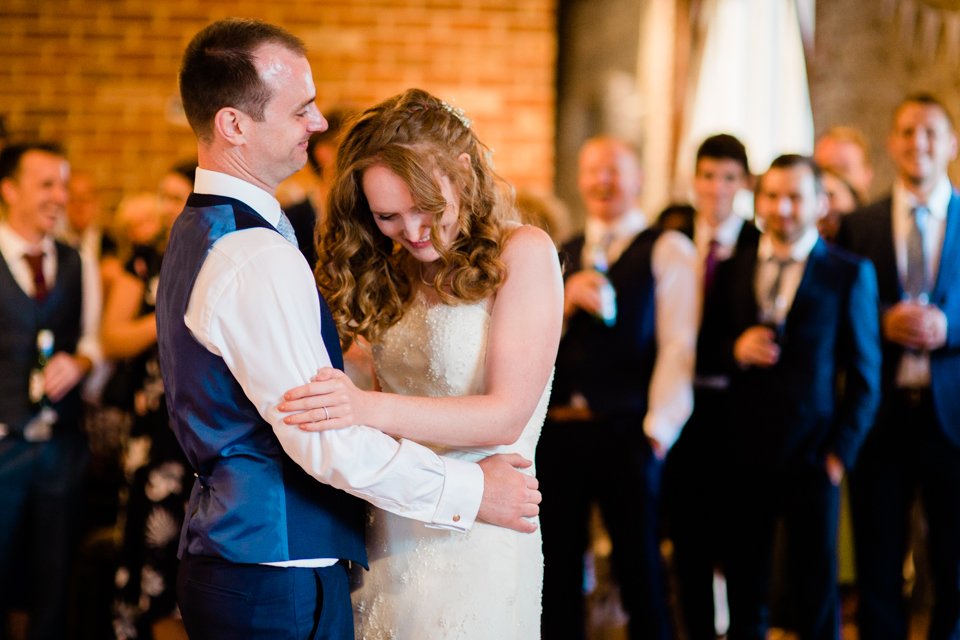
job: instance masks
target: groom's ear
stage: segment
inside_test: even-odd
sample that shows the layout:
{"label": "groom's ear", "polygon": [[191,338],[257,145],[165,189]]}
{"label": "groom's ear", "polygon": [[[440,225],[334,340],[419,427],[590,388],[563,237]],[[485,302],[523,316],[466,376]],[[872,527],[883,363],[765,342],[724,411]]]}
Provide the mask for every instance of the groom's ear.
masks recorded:
{"label": "groom's ear", "polygon": [[232,107],[224,107],[219,110],[214,117],[213,125],[215,130],[219,137],[225,140],[232,146],[236,146],[245,141],[244,135],[249,117],[241,111]]}

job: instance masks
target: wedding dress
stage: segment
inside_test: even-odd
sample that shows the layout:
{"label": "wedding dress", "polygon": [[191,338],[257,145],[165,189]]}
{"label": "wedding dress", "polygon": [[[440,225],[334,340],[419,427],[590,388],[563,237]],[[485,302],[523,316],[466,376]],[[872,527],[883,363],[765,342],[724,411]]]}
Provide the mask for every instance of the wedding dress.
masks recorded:
{"label": "wedding dress", "polygon": [[[540,533],[524,534],[478,522],[467,533],[428,528],[424,524],[372,508],[366,534],[371,563],[370,572],[363,572],[363,586],[353,594],[357,638],[365,640],[482,640],[539,640],[543,560]],[[491,300],[451,306],[430,299],[420,290],[401,320],[372,347],[377,375],[383,391],[418,396],[453,396],[479,394],[484,392],[484,366]],[[444,455],[475,461],[496,452],[517,452],[532,461],[547,407],[550,385],[548,381],[536,410],[516,443],[506,446],[463,449],[434,448]]]}

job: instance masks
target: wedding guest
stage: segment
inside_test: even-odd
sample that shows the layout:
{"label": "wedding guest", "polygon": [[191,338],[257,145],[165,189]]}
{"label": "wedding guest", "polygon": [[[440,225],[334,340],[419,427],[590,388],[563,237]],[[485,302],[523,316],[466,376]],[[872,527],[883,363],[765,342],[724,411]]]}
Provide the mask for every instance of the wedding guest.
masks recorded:
{"label": "wedding guest", "polygon": [[158,185],[157,196],[160,217],[167,233],[173,223],[184,207],[188,197],[192,191],[195,178],[197,163],[195,159],[178,161],[163,175]]}
{"label": "wedding guest", "polygon": [[308,165],[311,172],[312,181],[308,185],[305,199],[284,209],[296,233],[299,248],[312,269],[316,266],[317,260],[316,240],[318,223],[323,221],[326,202],[334,180],[337,151],[337,147],[346,121],[351,116],[351,111],[344,109],[337,109],[323,113],[328,125],[326,130],[312,133],[307,149]]}
{"label": "wedding guest", "polygon": [[858,613],[859,631],[864,638],[907,638],[909,626],[902,567],[908,547],[909,514],[917,492],[928,523],[927,543],[934,596],[929,635],[933,639],[960,635],[960,402],[956,393],[960,383],[960,244],[960,197],[946,171],[958,154],[955,124],[945,105],[931,94],[908,95],[895,109],[887,147],[897,171],[891,195],[843,218],[837,243],[872,261],[878,273],[880,322],[883,344],[881,408],[850,481],[859,600]]}
{"label": "wedding guest", "polygon": [[730,616],[729,638],[764,639],[767,632],[772,549],[776,522],[782,517],[786,532],[786,554],[799,635],[803,638],[840,638],[840,625],[837,587],[836,538],[840,483],[846,470],[852,467],[872,421],[879,399],[880,352],[876,310],[876,278],[871,264],[820,240],[815,225],[828,206],[815,163],[804,155],[779,156],[758,180],[755,197],[757,217],[764,231],[753,253],[719,265],[714,286],[726,305],[702,331],[713,333],[730,382],[727,502],[730,543],[725,565]]}
{"label": "wedding guest", "polygon": [[847,181],[853,188],[861,200],[867,201],[870,196],[874,172],[872,163],[869,143],[863,133],[857,129],[849,126],[835,126],[823,133],[816,141],[813,158],[822,169],[833,171]]}
{"label": "wedding guest", "polygon": [[673,544],[673,562],[678,588],[678,601],[685,637],[691,640],[711,640],[716,636],[714,590],[715,575],[721,572],[728,545],[724,527],[716,526],[729,516],[724,481],[728,474],[731,429],[730,380],[714,328],[732,300],[713,285],[720,265],[749,260],[755,255],[760,233],[754,224],[735,213],[735,200],[739,192],[747,187],[751,176],[745,146],[731,134],[718,134],[705,139],[697,149],[693,189],[697,209],[690,220],[691,234],[697,249],[703,309],[697,345],[693,412],[667,459],[664,474],[664,504],[669,536]]}
{"label": "wedding guest", "polygon": [[659,523],[660,481],[663,460],[691,413],[693,365],[699,307],[695,246],[679,232],[646,227],[646,219],[635,205],[643,182],[638,157],[628,144],[616,138],[602,137],[587,140],[580,150],[578,183],[588,213],[586,229],[560,249],[566,261],[564,296],[565,333],[560,343],[551,407],[537,454],[538,475],[549,498],[542,511],[545,568],[544,573],[543,638],[585,638],[584,554],[588,547],[590,508],[596,501],[613,545],[611,562],[633,638],[669,638],[670,632],[661,555]]}
{"label": "wedding guest", "polygon": [[536,226],[545,230],[558,247],[568,238],[570,224],[568,211],[564,204],[554,195],[539,193],[529,189],[518,189],[516,195],[516,204],[522,223]]}
{"label": "wedding guest", "polygon": [[[123,525],[115,574],[114,633],[120,639],[152,637],[152,626],[163,619],[176,619],[175,591],[179,532],[190,487],[189,466],[169,426],[158,355],[155,304],[167,220],[171,214],[160,211],[163,200],[150,192],[123,199],[116,213],[129,245],[122,271],[114,279],[105,303],[101,336],[105,355],[113,359],[115,370],[103,401],[117,407],[125,435],[122,459],[125,476],[121,521]],[[181,172],[163,178],[160,189],[172,194]]]}
{"label": "wedding guest", "polygon": [[0,227],[0,347],[0,523],[0,626],[11,609],[26,609],[29,638],[58,640],[67,636],[67,589],[76,548],[80,541],[79,506],[88,450],[80,423],[81,413],[80,384],[100,357],[95,327],[87,326],[92,297],[85,294],[81,257],[75,249],[54,239],[55,228],[67,205],[69,165],[60,148],[52,144],[31,143],[7,145],[0,153],[0,195],[6,212]]}
{"label": "wedding guest", "polygon": [[831,242],[835,241],[839,229],[842,216],[859,208],[864,204],[858,193],[848,181],[833,170],[825,168],[822,172],[822,181],[828,202],[828,210],[818,223],[818,230],[824,239]]}

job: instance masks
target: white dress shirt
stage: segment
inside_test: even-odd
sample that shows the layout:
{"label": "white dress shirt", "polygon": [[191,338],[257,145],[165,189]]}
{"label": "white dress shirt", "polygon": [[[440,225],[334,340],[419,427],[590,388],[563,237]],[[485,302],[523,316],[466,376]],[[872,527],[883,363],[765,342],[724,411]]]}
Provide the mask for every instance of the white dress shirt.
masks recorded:
{"label": "white dress shirt", "polygon": [[[952,187],[948,177],[944,175],[934,188],[926,202],[922,202],[899,181],[895,183],[892,196],[892,221],[893,239],[898,271],[901,283],[906,282],[907,258],[907,238],[914,223],[912,211],[917,205],[926,205],[929,211],[924,229],[923,240],[927,271],[930,276],[929,286],[932,288],[936,282],[943,242],[947,212],[952,192]],[[897,372],[896,385],[903,387],[918,388],[930,385],[929,353],[908,351],[902,359]]]}
{"label": "white dress shirt", "polygon": [[728,260],[733,254],[743,226],[745,219],[733,212],[719,225],[714,227],[707,223],[701,215],[697,214],[694,221],[694,241],[701,266],[701,275],[711,241],[716,241],[718,245],[717,250],[717,261]]}
{"label": "white dress shirt", "polygon": [[[32,270],[23,256],[28,253],[39,251],[43,252],[42,268],[46,284],[50,289],[55,285],[58,267],[56,247],[52,236],[46,236],[37,244],[30,244],[18,234],[5,221],[0,223],[0,250],[14,279],[23,291],[32,298],[35,294],[35,287]],[[87,357],[95,369],[102,366],[103,360],[99,339],[99,326],[101,297],[100,292],[99,273],[95,272],[94,277],[89,277],[87,264],[81,260],[81,276],[82,298],[80,336],[75,354]],[[60,351],[58,347],[54,344],[54,351]]]}
{"label": "white dress shirt", "polygon": [[[271,425],[286,454],[316,479],[361,498],[382,509],[441,528],[464,531],[470,528],[475,520],[483,493],[483,476],[478,464],[438,456],[427,448],[408,440],[397,440],[371,427],[356,426],[313,434],[283,423],[277,407],[285,391],[306,382],[320,368],[331,364],[320,334],[320,309],[313,276],[297,247],[269,229],[253,228],[227,234],[212,246],[198,274],[185,315],[186,326],[201,344],[224,361],[262,417]],[[197,169],[195,192],[227,196],[246,202],[272,225],[278,223],[281,207],[272,195],[242,180],[221,173]],[[285,565],[318,566],[309,560]]]}
{"label": "white dress shirt", "polygon": [[[643,423],[644,432],[667,450],[674,444],[692,411],[693,405],[692,385],[700,306],[696,248],[687,237],[676,231],[664,231],[656,241],[652,251],[651,266],[655,284],[655,318],[657,353],[648,393],[648,410]],[[631,210],[612,225],[606,225],[600,220],[588,218],[585,229],[585,250],[607,233],[612,233],[614,237],[609,254],[611,265],[646,226],[646,219],[639,210]],[[589,256],[585,255],[583,264],[589,264]]]}
{"label": "white dress shirt", "polygon": [[790,263],[783,267],[779,288],[777,322],[782,323],[791,308],[804,273],[808,257],[819,237],[817,228],[809,228],[796,242],[791,245],[787,254],[776,254],[772,240],[766,234],[762,235],[758,244],[758,265],[755,275],[755,292],[758,303],[762,308],[764,296],[767,296],[774,282],[778,268],[777,260],[789,259]]}
{"label": "white dress shirt", "polygon": [[[98,339],[103,307],[104,306],[99,265],[103,233],[98,227],[90,226],[79,235],[62,228],[56,235],[61,241],[77,249],[81,258],[83,279],[84,319],[85,326],[96,327]],[[100,396],[112,370],[105,359],[95,363],[93,368],[86,378],[82,392],[84,400],[94,404],[99,403]],[[88,310],[86,300],[90,300],[90,305]]]}

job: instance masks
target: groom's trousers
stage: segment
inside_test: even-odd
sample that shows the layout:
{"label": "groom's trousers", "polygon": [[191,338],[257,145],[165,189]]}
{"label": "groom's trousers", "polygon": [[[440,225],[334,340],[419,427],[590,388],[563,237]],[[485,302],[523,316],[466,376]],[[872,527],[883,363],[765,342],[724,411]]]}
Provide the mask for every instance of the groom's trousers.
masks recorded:
{"label": "groom's trousers", "polygon": [[354,640],[354,631],[347,570],[343,563],[323,568],[295,568],[231,563],[220,559],[185,554],[180,563],[177,588],[179,608],[189,637],[208,640]]}

